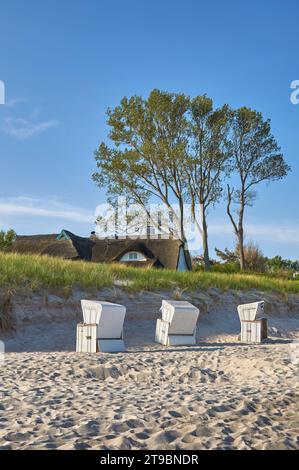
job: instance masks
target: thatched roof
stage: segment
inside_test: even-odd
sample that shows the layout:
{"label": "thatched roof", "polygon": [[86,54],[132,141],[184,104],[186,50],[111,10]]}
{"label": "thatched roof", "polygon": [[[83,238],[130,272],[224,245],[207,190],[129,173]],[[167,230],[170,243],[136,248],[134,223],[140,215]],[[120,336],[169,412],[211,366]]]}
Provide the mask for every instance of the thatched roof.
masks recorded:
{"label": "thatched roof", "polygon": [[55,240],[54,242],[50,244],[45,248],[41,254],[46,255],[57,257],[60,257],[66,259],[80,259],[80,257],[71,240],[58,240],[60,241]]}
{"label": "thatched roof", "polygon": [[64,240],[66,241],[70,241],[72,244],[77,253],[77,255],[80,259],[84,259],[85,260],[90,261],[92,256],[92,248],[95,242],[90,239],[91,238],[81,237],[76,235],[71,232],[66,230],[62,230],[60,234],[57,237],[57,243]]}
{"label": "thatched roof", "polygon": [[[126,253],[132,251],[141,252],[146,259],[143,261],[129,261],[125,263],[129,266],[158,267],[158,268],[177,269],[180,250],[183,248],[183,244],[180,240],[162,239],[101,239],[80,237],[66,230],[62,230],[61,234],[22,236],[18,236],[12,246],[11,251],[22,253],[29,253],[61,257],[67,259],[82,259],[94,262],[119,262]],[[190,256],[188,251],[185,251],[185,255],[187,266],[192,269]]]}
{"label": "thatched roof", "polygon": [[11,247],[11,251],[21,253],[27,253],[45,255],[60,257],[67,259],[78,259],[91,260],[92,249],[93,243],[90,239],[76,236],[70,232],[64,231],[59,234],[43,235],[17,236],[16,240]]}
{"label": "thatched roof", "polygon": [[[183,247],[183,243],[179,240],[161,239],[138,239],[134,240],[130,239],[99,239],[95,241],[92,251],[92,261],[99,262],[118,262],[124,254],[130,251],[135,251],[142,252],[148,260],[152,260],[155,265],[169,269],[177,269],[178,260],[180,248]],[[187,264],[191,268],[190,254],[185,251]]]}
{"label": "thatched roof", "polygon": [[125,265],[126,267],[143,268],[160,268],[162,267],[158,260],[148,260],[148,259],[144,261],[126,261]]}
{"label": "thatched roof", "polygon": [[45,248],[46,248],[52,243],[56,241],[57,234],[51,234],[49,235],[37,235],[23,236],[19,236],[18,235],[11,248],[10,251],[21,253],[41,254]]}

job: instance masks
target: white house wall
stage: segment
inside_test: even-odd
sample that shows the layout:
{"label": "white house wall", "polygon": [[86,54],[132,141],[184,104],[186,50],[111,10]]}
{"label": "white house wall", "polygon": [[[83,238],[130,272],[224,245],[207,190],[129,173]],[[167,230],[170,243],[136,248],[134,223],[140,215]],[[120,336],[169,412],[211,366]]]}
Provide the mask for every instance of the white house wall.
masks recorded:
{"label": "white house wall", "polygon": [[188,268],[185,255],[185,251],[184,251],[183,247],[181,247],[179,253],[178,265],[177,266],[177,271],[184,272],[184,271],[188,271]]}

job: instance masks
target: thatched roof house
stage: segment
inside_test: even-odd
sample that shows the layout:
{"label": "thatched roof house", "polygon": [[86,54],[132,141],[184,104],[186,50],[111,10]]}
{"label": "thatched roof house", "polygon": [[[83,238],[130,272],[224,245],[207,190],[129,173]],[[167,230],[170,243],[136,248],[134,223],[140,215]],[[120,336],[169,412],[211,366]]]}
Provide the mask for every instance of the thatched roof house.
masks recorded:
{"label": "thatched roof house", "polygon": [[184,271],[192,269],[191,259],[188,251],[184,249],[184,245],[180,240],[164,239],[139,238],[135,239],[126,238],[112,239],[107,238],[100,239],[93,236],[89,238],[78,236],[66,230],[62,230],[61,234],[24,236],[18,236],[12,246],[11,251],[21,253],[29,253],[61,257],[65,259],[82,259],[88,261],[104,263],[116,263],[118,262],[125,263],[130,266],[163,268]]}
{"label": "thatched roof house", "polygon": [[139,266],[143,265],[171,269],[186,268],[181,270],[190,270],[190,256],[188,252],[184,251],[183,244],[180,240],[158,239],[138,239],[97,239],[93,248],[92,260],[98,262],[125,262],[129,265]]}
{"label": "thatched roof house", "polygon": [[60,257],[66,259],[81,259],[91,261],[93,241],[88,238],[79,237],[68,231],[62,230],[61,234],[40,235],[18,236],[12,246],[10,251],[21,253],[27,253]]}
{"label": "thatched roof house", "polygon": [[44,235],[22,236],[17,236],[12,246],[11,251],[20,253],[24,253],[41,254],[43,250],[56,240],[57,234],[52,234],[50,235]]}

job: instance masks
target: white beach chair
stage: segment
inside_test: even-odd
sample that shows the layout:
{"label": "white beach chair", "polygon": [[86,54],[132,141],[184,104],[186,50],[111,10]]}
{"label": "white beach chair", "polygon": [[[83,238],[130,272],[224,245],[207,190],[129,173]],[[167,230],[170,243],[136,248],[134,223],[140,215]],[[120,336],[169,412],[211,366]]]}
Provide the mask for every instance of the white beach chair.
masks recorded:
{"label": "white beach chair", "polygon": [[85,352],[94,353],[98,352],[97,339],[97,324],[87,324],[81,323],[77,325],[76,350],[76,352]]}
{"label": "white beach chair", "polygon": [[241,341],[251,343],[260,343],[267,338],[267,319],[262,317],[264,313],[264,301],[260,301],[254,303],[239,305],[238,308],[238,313],[241,324]]}
{"label": "white beach chair", "polygon": [[120,352],[125,350],[123,338],[123,327],[126,311],[126,307],[125,306],[108,302],[84,300],[81,300],[81,304],[83,312],[83,316],[84,324],[77,325],[77,351],[84,352]]}
{"label": "white beach chair", "polygon": [[162,319],[157,319],[155,341],[166,346],[187,345],[196,345],[196,327],[199,314],[199,309],[188,302],[184,301],[162,300],[162,305],[161,309],[162,315]]}

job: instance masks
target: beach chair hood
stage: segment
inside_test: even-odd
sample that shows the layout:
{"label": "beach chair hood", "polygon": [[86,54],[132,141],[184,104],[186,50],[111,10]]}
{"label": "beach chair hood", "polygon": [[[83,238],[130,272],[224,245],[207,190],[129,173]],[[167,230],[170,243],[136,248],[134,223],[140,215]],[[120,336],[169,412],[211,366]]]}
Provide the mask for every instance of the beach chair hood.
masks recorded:
{"label": "beach chair hood", "polygon": [[91,301],[87,300],[81,300],[81,304],[83,313],[83,319],[85,324],[97,324],[98,338],[105,339],[118,338],[122,338],[123,325],[127,308],[125,306],[108,302]]}
{"label": "beach chair hood", "polygon": [[238,307],[238,312],[240,321],[254,321],[260,319],[264,314],[264,306],[265,302],[263,301],[253,303],[240,305]]}
{"label": "beach chair hood", "polygon": [[192,335],[195,331],[198,318],[199,314],[199,309],[190,303],[186,301],[182,301],[162,300],[162,305],[161,309],[162,313],[162,319],[170,324],[169,329],[169,335],[175,335],[177,334],[182,335]]}

